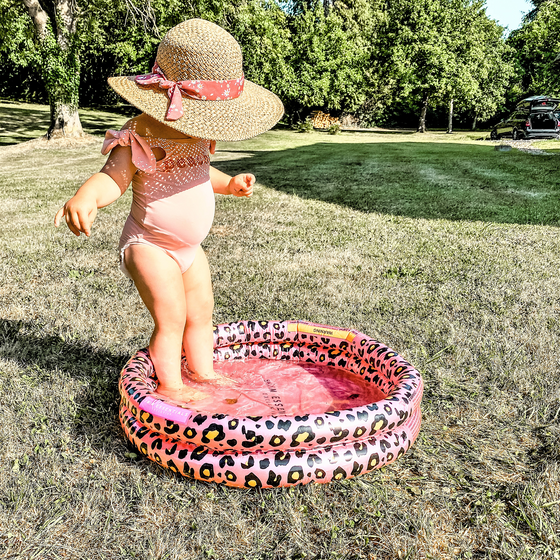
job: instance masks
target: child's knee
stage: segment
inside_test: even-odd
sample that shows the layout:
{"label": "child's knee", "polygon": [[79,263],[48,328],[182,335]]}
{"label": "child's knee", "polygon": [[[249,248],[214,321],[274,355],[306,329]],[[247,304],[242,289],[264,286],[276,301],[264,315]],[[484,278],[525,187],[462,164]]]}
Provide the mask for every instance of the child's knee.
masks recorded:
{"label": "child's knee", "polygon": [[155,329],[160,333],[164,332],[170,334],[183,332],[186,322],[186,318],[184,312],[179,314],[177,310],[164,313],[159,313],[154,316]]}
{"label": "child's knee", "polygon": [[214,300],[211,294],[208,296],[199,298],[187,306],[187,323],[193,324],[193,322],[200,323],[204,323],[212,320],[214,305]]}

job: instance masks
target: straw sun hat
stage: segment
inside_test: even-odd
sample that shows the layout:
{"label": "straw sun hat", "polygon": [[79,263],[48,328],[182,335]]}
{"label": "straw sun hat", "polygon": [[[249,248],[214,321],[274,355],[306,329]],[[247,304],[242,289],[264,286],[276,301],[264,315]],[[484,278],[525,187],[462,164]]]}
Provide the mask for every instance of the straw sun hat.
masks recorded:
{"label": "straw sun hat", "polygon": [[235,141],[251,138],[271,128],[283,115],[283,105],[279,98],[270,91],[244,79],[240,46],[229,33],[217,25],[201,19],[190,19],[169,30],[158,47],[156,62],[150,75],[114,77],[108,79],[110,85],[117,93],[146,114],[167,125],[185,134],[212,140]]}

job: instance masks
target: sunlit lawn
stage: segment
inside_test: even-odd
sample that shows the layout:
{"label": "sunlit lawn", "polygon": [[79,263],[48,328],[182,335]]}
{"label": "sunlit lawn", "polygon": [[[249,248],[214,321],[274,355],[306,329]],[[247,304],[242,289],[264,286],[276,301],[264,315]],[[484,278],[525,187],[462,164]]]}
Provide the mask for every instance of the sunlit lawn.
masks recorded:
{"label": "sunlit lawn", "polygon": [[[102,162],[100,142],[75,148],[10,146],[0,148],[0,387],[3,430],[0,439],[0,551],[6,558],[163,559],[207,558],[244,560],[291,559],[552,559],[560,549],[560,431],[558,425],[560,405],[560,268],[558,156],[496,151],[481,133],[429,134],[378,132],[297,134],[281,128],[240,144],[220,144],[213,164],[227,172],[254,171],[259,182],[251,200],[218,197],[214,229],[204,244],[213,272],[217,323],[243,319],[301,319],[360,330],[395,348],[424,374],[423,428],[415,446],[392,466],[342,483],[260,491],[241,491],[185,479],[166,471],[135,453],[125,442],[117,419],[119,371],[129,355],[147,343],[152,323],[132,285],[118,270],[116,244],[130,205],[130,193],[100,213],[91,239],[79,239],[50,225],[57,209]],[[0,106],[3,122],[15,122],[1,133],[12,141],[36,134],[40,108]],[[105,126],[118,127],[126,118],[100,113],[95,116],[96,135]]]}
{"label": "sunlit lawn", "polygon": [[560,154],[560,140],[550,139],[552,140],[541,140],[534,143],[540,149],[544,150],[548,153],[555,154]]}

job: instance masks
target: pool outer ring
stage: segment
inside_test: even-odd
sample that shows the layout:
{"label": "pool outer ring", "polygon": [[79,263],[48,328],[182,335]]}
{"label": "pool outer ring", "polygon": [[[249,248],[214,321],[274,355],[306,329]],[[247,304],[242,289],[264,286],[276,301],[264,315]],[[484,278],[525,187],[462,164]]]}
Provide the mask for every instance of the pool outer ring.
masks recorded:
{"label": "pool outer ring", "polygon": [[352,478],[390,464],[407,452],[416,439],[421,426],[421,411],[418,407],[401,427],[378,436],[358,442],[351,442],[315,449],[283,451],[218,453],[203,446],[196,447],[152,432],[139,423],[121,401],[120,416],[121,424],[128,439],[147,457],[158,464],[176,473],[192,478],[238,488],[267,488],[297,486],[311,482],[324,483]]}
{"label": "pool outer ring", "polygon": [[[290,359],[294,353],[297,359],[341,367],[341,361],[370,382],[377,379],[377,385],[389,393],[388,398],[376,403],[341,411],[306,416],[235,417],[222,414],[208,415],[195,413],[187,407],[176,406],[152,396],[155,383],[150,378],[154,371],[146,349],[139,351],[123,369],[119,384],[123,404],[143,426],[157,433],[198,447],[202,445],[214,451],[255,451],[307,449],[367,439],[402,426],[421,402],[423,386],[421,375],[392,349],[357,331],[347,331],[328,326],[298,321],[242,321],[217,326],[214,330],[215,358],[219,360],[240,358],[255,352],[266,359]],[[261,433],[266,431],[267,422],[277,428],[267,440]],[[165,411],[174,413],[171,421]],[[280,444],[274,437],[285,438]],[[309,356],[309,348],[313,348],[313,356]],[[391,389],[392,382],[398,386]],[[283,428],[289,424],[288,432]],[[369,423],[363,421],[366,416]]]}

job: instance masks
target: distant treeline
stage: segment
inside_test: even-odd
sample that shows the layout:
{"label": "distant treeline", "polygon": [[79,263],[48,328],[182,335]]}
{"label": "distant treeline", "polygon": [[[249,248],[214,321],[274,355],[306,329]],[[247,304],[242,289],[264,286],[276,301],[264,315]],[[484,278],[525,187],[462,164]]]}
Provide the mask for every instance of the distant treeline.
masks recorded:
{"label": "distant treeline", "polygon": [[[454,108],[454,125],[470,127],[493,119],[511,108],[519,98],[531,94],[560,94],[560,0],[532,0],[535,9],[526,17],[522,27],[505,38],[504,29],[486,15],[484,0],[332,0],[274,2],[267,0],[78,0],[71,44],[64,60],[58,58],[55,42],[49,52],[46,41],[38,48],[34,25],[23,0],[0,0],[0,53],[2,57],[0,97],[47,103],[63,82],[79,82],[79,105],[86,107],[114,107],[123,102],[106,86],[108,76],[140,74],[150,71],[159,41],[168,29],[185,19],[198,17],[214,21],[232,33],[242,46],[247,78],[276,92],[285,103],[288,122],[302,121],[315,108],[337,116],[351,114],[363,125],[421,126],[426,120],[431,127],[446,124],[450,108]],[[34,0],[48,13],[56,3],[45,0]]]}

